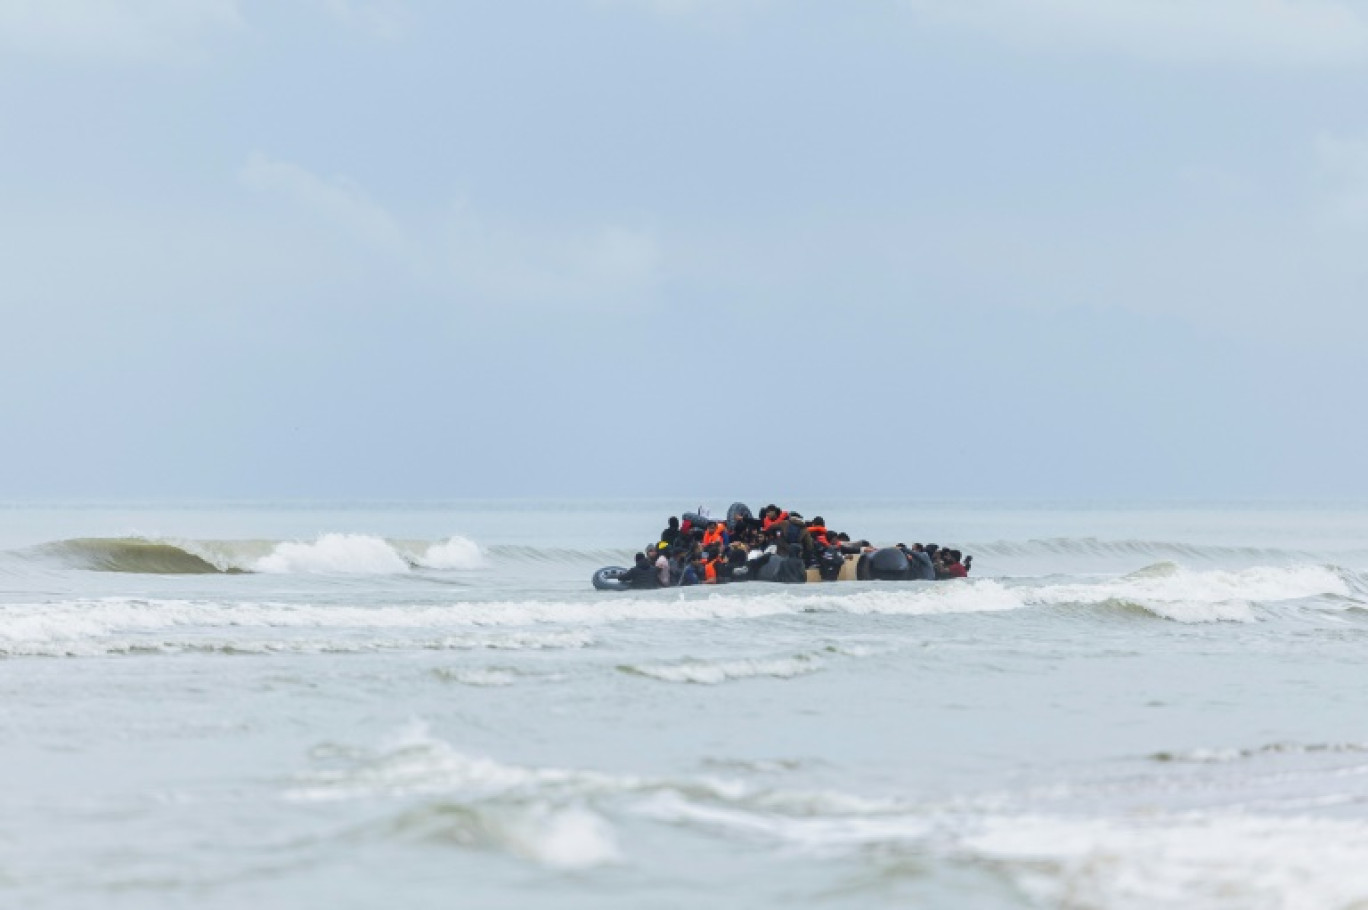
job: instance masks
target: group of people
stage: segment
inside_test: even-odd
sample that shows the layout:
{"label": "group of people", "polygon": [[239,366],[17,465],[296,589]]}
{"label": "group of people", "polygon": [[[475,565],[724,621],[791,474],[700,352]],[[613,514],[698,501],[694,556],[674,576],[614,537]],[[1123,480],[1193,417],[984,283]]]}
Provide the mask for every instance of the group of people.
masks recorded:
{"label": "group of people", "polygon": [[[859,558],[876,550],[867,540],[852,540],[849,534],[829,528],[821,515],[806,521],[802,515],[770,503],[756,517],[741,503],[732,506],[725,521],[712,519],[703,511],[670,517],[658,539],[636,554],[634,564],[622,577],[623,584],[638,589],[757,580],[799,584],[809,580],[809,569],[815,569],[820,580],[832,581],[840,577],[849,557]],[[909,547],[901,543],[895,546],[907,559],[905,578],[930,580],[967,577],[973,557],[965,557],[957,550],[916,543]]]}

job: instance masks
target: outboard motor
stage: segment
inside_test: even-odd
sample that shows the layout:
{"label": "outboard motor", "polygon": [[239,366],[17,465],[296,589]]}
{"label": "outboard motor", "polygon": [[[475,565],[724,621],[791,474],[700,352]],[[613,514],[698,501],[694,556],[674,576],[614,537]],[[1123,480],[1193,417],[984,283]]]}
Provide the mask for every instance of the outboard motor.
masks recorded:
{"label": "outboard motor", "polygon": [[877,580],[899,581],[911,578],[909,561],[902,551],[896,548],[883,548],[869,555],[868,568],[870,578]]}

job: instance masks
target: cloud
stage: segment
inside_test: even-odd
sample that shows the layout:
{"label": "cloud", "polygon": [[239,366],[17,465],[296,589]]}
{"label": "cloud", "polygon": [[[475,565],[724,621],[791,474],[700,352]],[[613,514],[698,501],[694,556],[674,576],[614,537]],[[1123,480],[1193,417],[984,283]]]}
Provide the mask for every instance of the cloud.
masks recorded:
{"label": "cloud", "polygon": [[1086,0],[900,0],[920,20],[931,25],[963,28],[991,35],[1004,43],[1032,48],[1118,55],[1167,62],[1198,63],[1240,63],[1264,65],[1333,65],[1368,62],[1368,17],[1362,0]]}
{"label": "cloud", "polygon": [[193,60],[203,53],[203,43],[216,34],[235,31],[244,25],[236,0],[0,0],[0,48],[30,56],[121,62],[176,61]]}
{"label": "cloud", "polygon": [[1343,223],[1358,225],[1368,224],[1368,138],[1341,138],[1326,134],[1317,138],[1315,150],[1321,176],[1327,189],[1326,200],[1330,215]]}
{"label": "cloud", "polygon": [[404,234],[395,218],[382,207],[374,202],[353,182],[344,178],[325,179],[295,164],[273,160],[259,152],[254,152],[237,174],[242,185],[254,191],[282,196],[314,213],[326,222],[371,245],[384,250],[399,251],[404,245]]}

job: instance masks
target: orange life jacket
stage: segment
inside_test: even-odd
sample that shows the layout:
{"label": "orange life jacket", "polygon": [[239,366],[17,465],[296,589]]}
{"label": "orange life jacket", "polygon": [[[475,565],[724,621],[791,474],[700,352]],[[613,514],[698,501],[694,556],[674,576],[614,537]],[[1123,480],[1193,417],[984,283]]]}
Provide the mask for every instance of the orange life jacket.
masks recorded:
{"label": "orange life jacket", "polygon": [[705,584],[716,584],[718,575],[718,565],[721,559],[714,559],[708,561],[705,565]]}
{"label": "orange life jacket", "polygon": [[762,523],[762,530],[767,530],[774,524],[787,520],[789,516],[788,511],[781,511],[778,517],[773,519],[766,517]]}
{"label": "orange life jacket", "polygon": [[724,529],[724,525],[718,523],[711,526],[705,533],[702,542],[705,548],[715,544],[721,544],[723,540]]}

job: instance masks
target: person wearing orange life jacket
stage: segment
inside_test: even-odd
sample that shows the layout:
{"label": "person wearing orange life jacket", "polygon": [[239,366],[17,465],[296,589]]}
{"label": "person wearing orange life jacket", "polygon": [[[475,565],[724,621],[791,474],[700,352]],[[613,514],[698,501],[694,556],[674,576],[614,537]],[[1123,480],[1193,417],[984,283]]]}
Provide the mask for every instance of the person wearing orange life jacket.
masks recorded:
{"label": "person wearing orange life jacket", "polygon": [[702,538],[702,545],[706,548],[723,548],[730,542],[726,529],[725,524],[721,522],[716,522],[709,525]]}
{"label": "person wearing orange life jacket", "polygon": [[715,584],[724,583],[729,580],[729,574],[723,553],[724,551],[720,549],[709,548],[704,551],[704,584]]}
{"label": "person wearing orange life jacket", "polygon": [[817,516],[811,521],[806,524],[807,531],[811,534],[815,544],[820,547],[825,547],[829,546],[828,533],[824,520],[821,516]]}
{"label": "person wearing orange life jacket", "polygon": [[789,512],[780,509],[777,505],[771,504],[766,506],[762,514],[762,531],[767,531],[776,523],[789,519]]}

